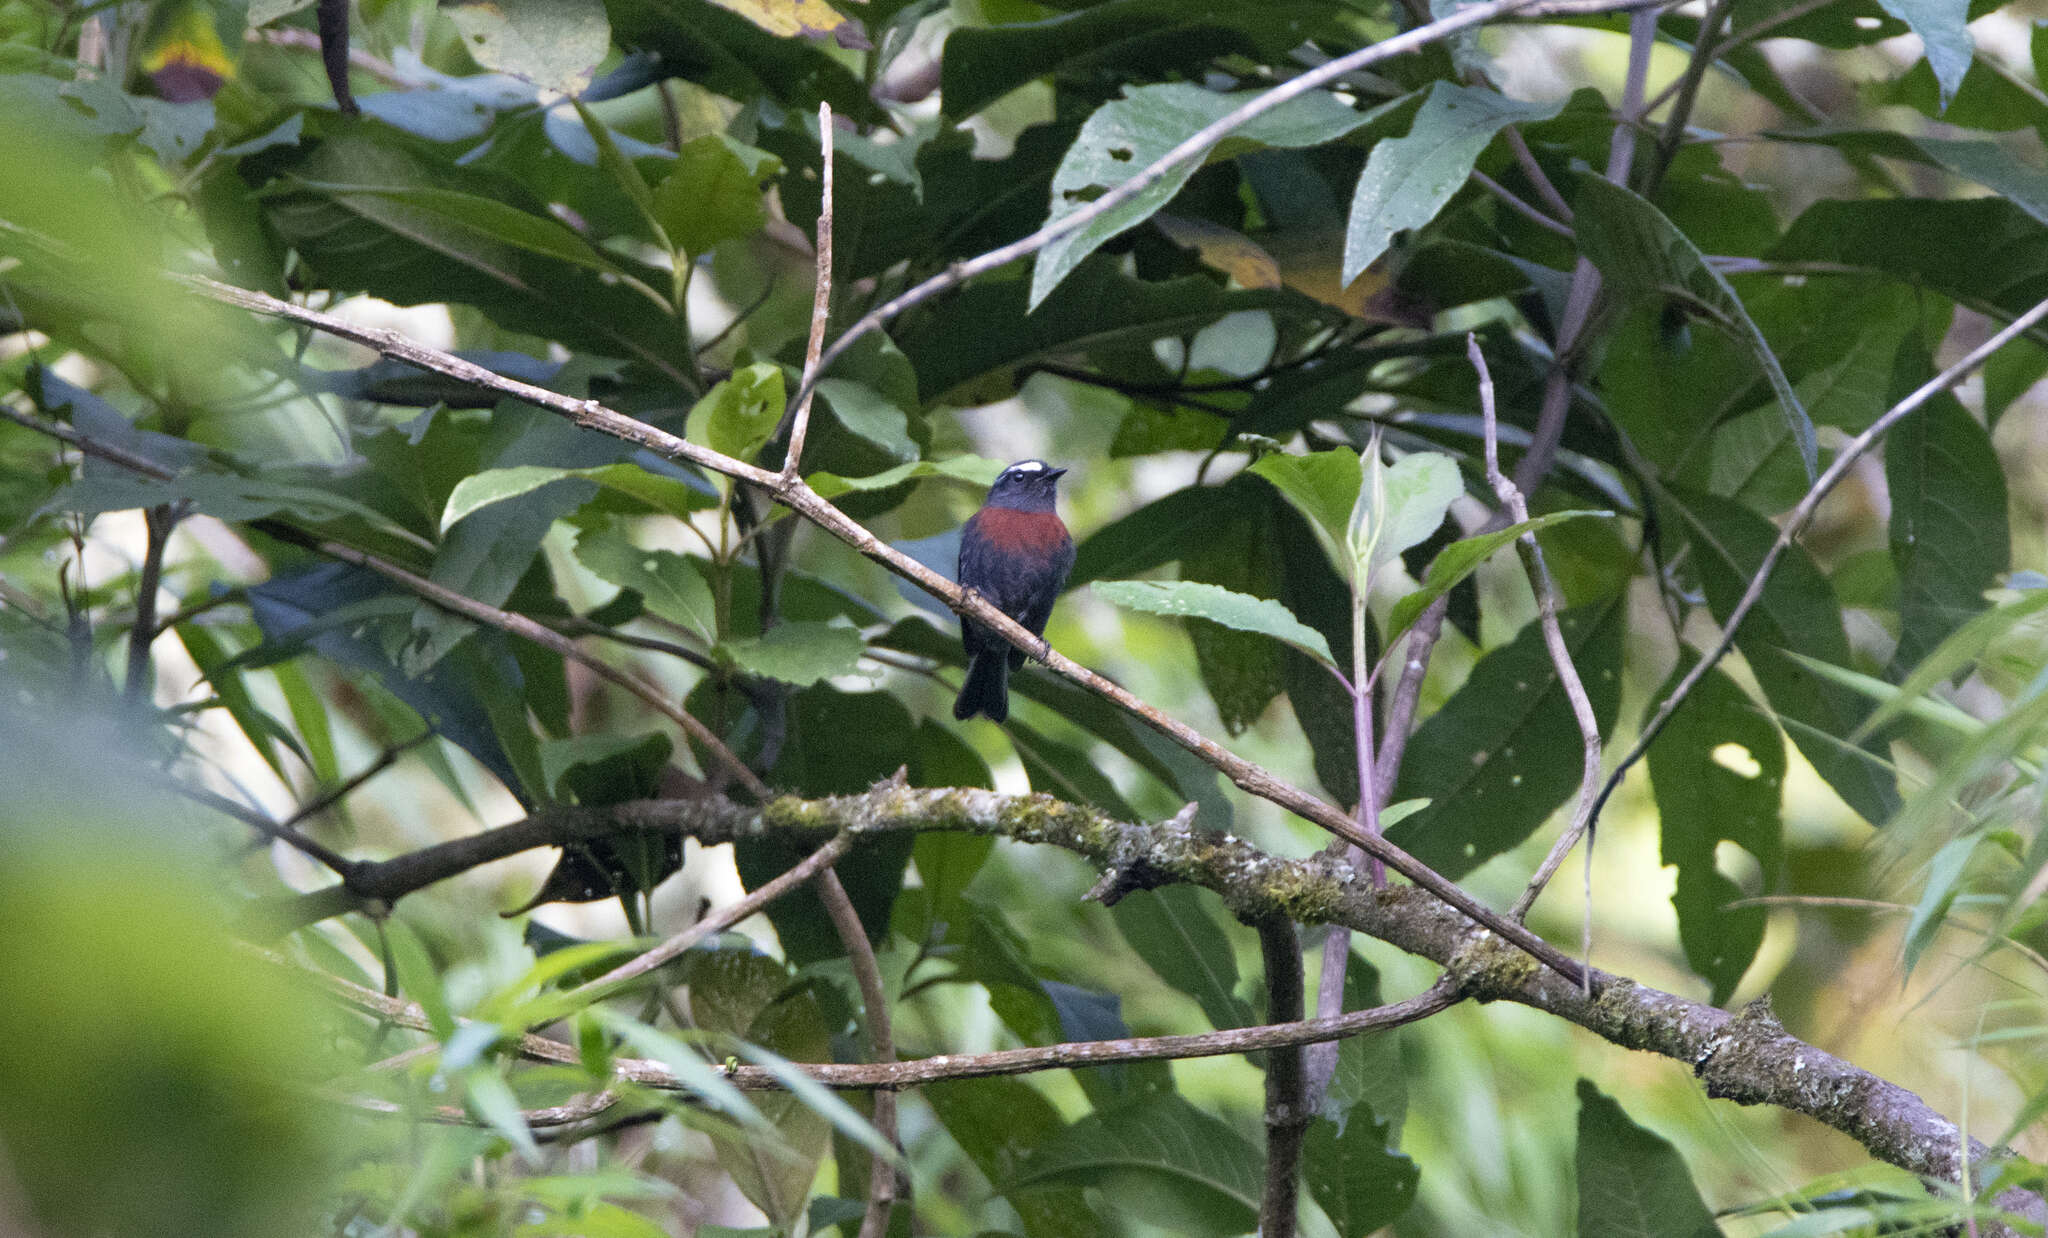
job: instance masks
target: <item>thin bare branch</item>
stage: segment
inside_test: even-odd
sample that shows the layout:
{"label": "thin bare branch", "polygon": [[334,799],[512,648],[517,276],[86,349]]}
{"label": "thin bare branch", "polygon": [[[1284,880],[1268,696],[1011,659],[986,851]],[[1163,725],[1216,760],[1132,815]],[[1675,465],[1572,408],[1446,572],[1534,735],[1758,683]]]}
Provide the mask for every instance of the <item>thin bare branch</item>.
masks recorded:
{"label": "thin bare branch", "polygon": [[[1445,1010],[1459,1000],[1455,983],[1445,978],[1415,997],[1338,1017],[1186,1035],[1075,1042],[973,1054],[945,1054],[890,1063],[797,1063],[797,1068],[825,1086],[840,1090],[896,1091],[951,1080],[1002,1076],[1146,1061],[1177,1060],[1258,1052],[1349,1037],[1412,1023]],[[349,1007],[408,1030],[432,1033],[432,1024],[419,1004],[299,966],[282,956],[247,947]],[[646,1059],[613,1058],[614,1080],[653,1089],[682,1090],[685,1085],[663,1064]],[[583,1062],[575,1046],[529,1032],[511,1043],[517,1054],[530,1060],[569,1065]],[[745,1091],[786,1091],[782,1078],[764,1067],[727,1063],[714,1067],[733,1085]]]}
{"label": "thin bare branch", "polygon": [[771,903],[829,868],[844,854],[852,839],[848,833],[840,832],[794,866],[730,904],[713,910],[695,923],[656,946],[568,993],[566,1000],[578,1006],[597,1001],[676,958],[697,945],[766,908]]}
{"label": "thin bare branch", "polygon": [[794,407],[782,475],[792,480],[798,476],[808,428],[823,347],[830,316],[833,257],[834,177],[833,164],[833,120],[829,103],[819,103],[821,178],[821,205],[815,232],[815,275],[813,309],[799,394]]}
{"label": "thin bare branch", "polygon": [[1711,646],[1660,704],[1636,741],[1607,777],[1593,806],[1594,821],[1629,769],[1642,758],[1673,715],[1708,672],[1718,665],[1734,645],[1736,631],[1761,598],[1778,561],[1811,521],[1818,508],[1855,462],[1898,423],[1938,394],[1964,381],[2005,345],[2048,317],[2048,300],[2042,301],[1885,411],[1872,424],[1845,444],[1782,523],[1778,534]]}
{"label": "thin bare branch", "polygon": [[[1586,830],[1599,784],[1602,748],[1598,722],[1581,679],[1573,663],[1558,620],[1558,591],[1533,532],[1516,539],[1538,604],[1538,621],[1545,645],[1580,732],[1583,751],[1581,789],[1570,824],[1511,909],[1513,916],[1524,917],[1560,863]],[[1476,335],[1467,335],[1468,356],[1477,374],[1483,425],[1486,475],[1511,523],[1520,523],[1531,519],[1525,496],[1500,469],[1498,453],[1498,422],[1493,381]],[[1590,956],[1590,887],[1582,930],[1582,952]]]}

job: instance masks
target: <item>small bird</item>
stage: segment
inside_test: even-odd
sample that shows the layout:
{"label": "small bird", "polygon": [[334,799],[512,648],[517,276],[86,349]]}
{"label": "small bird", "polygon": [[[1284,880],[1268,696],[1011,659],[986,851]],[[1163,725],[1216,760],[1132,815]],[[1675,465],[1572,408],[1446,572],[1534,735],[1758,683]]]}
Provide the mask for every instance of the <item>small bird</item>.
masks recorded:
{"label": "small bird", "polygon": [[[1055,509],[1056,481],[1067,471],[1030,458],[1007,467],[996,479],[981,510],[964,526],[957,575],[960,585],[975,591],[1035,635],[1041,634],[1075,560],[1075,545]],[[955,719],[965,720],[982,713],[999,724],[1008,718],[1008,673],[1023,666],[1025,654],[963,616],[962,638],[969,661],[967,677],[953,708]]]}

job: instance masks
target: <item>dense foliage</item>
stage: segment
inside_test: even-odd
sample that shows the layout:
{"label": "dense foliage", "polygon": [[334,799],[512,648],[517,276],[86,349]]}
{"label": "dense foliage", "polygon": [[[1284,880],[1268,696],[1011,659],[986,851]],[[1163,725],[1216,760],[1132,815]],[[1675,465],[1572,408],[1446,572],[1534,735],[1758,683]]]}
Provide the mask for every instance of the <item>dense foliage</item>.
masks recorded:
{"label": "dense foliage", "polygon": [[[2048,335],[2037,325],[1928,392],[1915,389],[2048,295],[2048,29],[1986,0],[1519,4],[1256,110],[1262,91],[1461,9],[1417,0],[512,0],[439,6],[426,0],[0,0],[0,987],[0,1231],[57,1234],[1284,1234],[1477,1234],[2002,1232],[2039,1203],[2048,857],[2037,778],[2048,711],[2037,450]],[[959,525],[1006,460],[1059,464],[1079,560],[1046,637],[1070,662],[1019,671],[1008,723],[951,720],[963,657],[948,602],[902,577],[954,570]],[[1370,893],[1380,865],[1330,839],[1281,794],[1140,716],[1078,662],[1326,804],[1353,842],[1385,837],[1489,908],[1509,908],[1566,826],[1601,810],[1588,897],[1599,989],[1581,1002],[1574,966],[1436,934],[1441,905]],[[1078,1069],[833,1091],[798,1067],[1255,1027],[1421,992],[1446,964],[1476,1001],[1310,1052],[1156,1053]],[[1704,1101],[1659,1010],[1696,1020],[1765,995],[1728,1032],[1783,1031],[1914,1091],[1959,1126],[1932,1140],[1872,1084],[1815,1097],[1743,1039]],[[795,866],[859,815],[828,873],[625,977],[605,974]],[[1529,926],[1575,956],[1582,904],[1576,859],[1534,904]],[[798,415],[822,230],[832,253],[815,409]],[[1220,133],[1107,211],[1096,204],[1226,117]],[[1075,215],[1086,221],[1001,263],[959,265]],[[427,347],[440,372],[375,354],[386,327]],[[488,854],[435,848],[516,822],[530,832]],[[910,806],[904,788],[987,788],[1003,798]],[[1886,431],[1830,495],[1828,466]],[[1594,793],[1655,732],[1610,799]]]}

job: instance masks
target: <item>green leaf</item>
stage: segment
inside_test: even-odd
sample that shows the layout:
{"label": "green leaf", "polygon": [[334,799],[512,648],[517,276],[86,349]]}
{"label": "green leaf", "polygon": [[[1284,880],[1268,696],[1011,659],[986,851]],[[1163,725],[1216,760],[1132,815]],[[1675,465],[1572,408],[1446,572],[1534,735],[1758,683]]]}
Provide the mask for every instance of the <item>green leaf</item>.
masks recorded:
{"label": "green leaf", "polygon": [[1600,1093],[1592,1083],[1581,1078],[1576,1086],[1580,1104],[1576,1166],[1579,1199],[1578,1238],[1718,1238],[1721,1232],[1701,1198],[1683,1159],[1667,1141],[1632,1122],[1617,1103]]}
{"label": "green leaf", "polygon": [[1775,393],[1809,480],[1816,474],[1818,450],[1813,425],[1771,349],[1726,280],[1706,263],[1698,248],[1650,202],[1599,177],[1582,177],[1574,224],[1576,237],[1585,255],[1618,290],[1633,299],[1673,299],[1747,345]]}
{"label": "green leaf", "polygon": [[415,220],[418,229],[446,233],[452,238],[466,234],[480,242],[494,242],[616,277],[620,268],[571,229],[553,218],[528,213],[513,206],[473,193],[424,185],[398,185],[350,183],[306,179],[292,181],[288,189],[320,192],[351,204],[365,206],[376,200],[389,204],[381,214],[393,221]]}
{"label": "green leaf", "polygon": [[1238,973],[1234,949],[1211,910],[1209,901],[1193,887],[1177,885],[1134,893],[1116,902],[1110,913],[1126,943],[1168,984],[1195,999],[1216,1029],[1250,1026],[1260,1021],[1248,1003],[1237,995]]}
{"label": "green leaf", "polygon": [[[1201,677],[1227,731],[1236,736],[1256,724],[1285,685],[1285,665],[1299,655],[1261,635],[1207,623],[1186,625]],[[1279,502],[1264,484],[1252,481],[1257,500],[1235,518],[1204,537],[1192,539],[1181,557],[1180,577],[1259,598],[1276,598],[1286,584],[1283,558],[1267,511]]]}
{"label": "green leaf", "polygon": [[[1080,210],[1107,191],[1121,185],[1192,135],[1258,96],[1256,92],[1221,94],[1187,82],[1128,87],[1124,98],[1107,103],[1088,117],[1054,177],[1048,226]],[[1126,203],[1044,247],[1035,260],[1028,307],[1035,310],[1076,266],[1105,242],[1150,217],[1169,202],[1201,166],[1202,159],[1187,159]],[[1370,119],[1323,92],[1311,92],[1239,127],[1229,140],[1271,147],[1319,146],[1334,141]]]}
{"label": "green leaf", "polygon": [[705,134],[681,145],[670,174],[654,189],[653,213],[672,243],[688,255],[705,254],[721,242],[749,237],[760,231],[767,219],[761,185],[781,173],[782,162],[771,154],[720,134]]}
{"label": "green leaf", "polygon": [[918,444],[908,435],[909,417],[903,408],[862,383],[840,378],[826,378],[817,383],[817,395],[846,429],[880,447],[898,461],[914,461],[919,453]]}
{"label": "green leaf", "polygon": [[[1951,393],[1944,390],[1893,428],[1885,440],[1884,463],[1891,508],[1888,543],[1900,584],[1900,631],[1889,672],[1895,677],[1904,675],[1961,625],[1988,606],[1985,594],[2012,564],[2005,478],[1990,436]],[[1933,374],[1932,360],[1916,339],[1901,346],[1893,391],[1899,398]]]}
{"label": "green leaf", "polygon": [[1414,1202],[1421,1172],[1415,1161],[1393,1149],[1388,1121],[1360,1114],[1341,1126],[1322,1116],[1313,1120],[1303,1143],[1304,1175],[1310,1193],[1342,1238],[1367,1238],[1400,1217]]}
{"label": "green leaf", "polygon": [[457,163],[437,152],[372,139],[370,128],[360,127],[281,155],[276,177],[260,193],[265,221],[327,287],[370,292],[398,304],[472,304],[500,326],[609,356],[636,359],[673,378],[682,378],[675,318],[665,299],[651,292],[650,283],[667,283],[668,273],[626,258],[593,257],[580,238],[547,214],[545,202],[520,180]]}
{"label": "green leaf", "polygon": [[716,607],[709,586],[689,558],[667,550],[643,550],[616,532],[586,530],[577,539],[575,553],[579,562],[608,583],[639,592],[652,613],[684,627],[708,641],[717,638]]}
{"label": "green leaf", "polygon": [[[1871,711],[1853,692],[1827,682],[1786,655],[1793,652],[1840,667],[1851,663],[1843,620],[1831,586],[1804,549],[1795,543],[1782,555],[1759,600],[1737,632],[1736,644],[1775,711],[1790,724],[1786,729],[1812,766],[1855,811],[1874,824],[1889,820],[1899,801],[1891,775],[1872,752],[1842,744]],[[1778,534],[1775,525],[1755,512],[1717,496],[1673,489],[1672,524],[1685,531],[1694,549],[1693,562],[1716,620],[1724,623]]]}
{"label": "green leaf", "polygon": [[512,499],[556,481],[573,478],[595,482],[603,488],[637,499],[663,514],[681,518],[716,506],[718,500],[705,490],[680,479],[653,472],[635,463],[623,463],[585,468],[557,468],[532,464],[487,470],[464,477],[450,494],[439,525],[443,533],[467,516],[490,505]]}
{"label": "green leaf", "polygon": [[1082,262],[1034,312],[1027,305],[1027,286],[1020,279],[977,281],[949,298],[945,314],[925,314],[904,321],[895,331],[897,343],[914,365],[923,401],[968,402],[963,391],[988,392],[988,400],[1015,395],[1014,383],[992,377],[1041,358],[1085,353],[1193,334],[1233,313],[1265,310],[1293,318],[1325,319],[1332,312],[1292,292],[1259,290],[1227,291],[1207,276],[1190,276],[1156,283],[1135,279],[1109,258],[1099,255]]}
{"label": "green leaf", "polygon": [[1237,0],[1110,0],[1082,8],[1053,12],[1035,20],[1007,21],[985,27],[963,25],[948,36],[941,59],[940,97],[948,120],[965,119],[1035,78],[1058,73],[1065,87],[1128,75],[1137,64],[1154,74],[1181,67],[1192,80],[1214,60],[1240,53],[1269,63],[1310,39],[1343,37],[1349,28],[1324,0],[1276,0],[1252,5]]}
{"label": "green leaf", "polygon": [[1396,233],[1428,224],[1464,185],[1477,159],[1501,128],[1551,119],[1562,109],[1562,98],[1548,103],[1521,103],[1493,91],[1438,81],[1432,84],[1406,135],[1376,142],[1354,190],[1346,231],[1341,280],[1347,286],[1381,255]]}
{"label": "green leaf", "polygon": [[[1923,137],[1914,140],[1914,144],[1929,157],[1952,173],[1983,185],[2040,223],[2048,224],[2048,172],[2022,163],[2011,153],[1995,143]],[[1895,2],[1933,5],[1941,0],[1895,0]]]}
{"label": "green leaf", "polygon": [[1358,453],[1347,447],[1301,456],[1278,454],[1263,456],[1250,466],[1250,471],[1272,483],[1307,520],[1340,572],[1349,579],[1356,559],[1348,553],[1351,518],[1364,487],[1365,473]]}
{"label": "green leaf", "polygon": [[[1485,654],[1461,688],[1411,737],[1393,798],[1430,797],[1430,805],[1387,832],[1389,837],[1453,881],[1528,838],[1578,787],[1583,753],[1578,727],[1536,623],[1532,619],[1511,642]],[[1560,628],[1603,735],[1611,730],[1618,712],[1625,607],[1619,597],[1561,612]]]}
{"label": "green leaf", "polygon": [[736,1049],[739,1055],[762,1067],[784,1085],[793,1096],[814,1113],[826,1119],[839,1132],[892,1163],[896,1163],[902,1159],[891,1143],[864,1117],[854,1110],[829,1089],[791,1062],[759,1046],[743,1044]]}
{"label": "green leaf", "polygon": [[1113,604],[1151,614],[1200,618],[1242,631],[1255,632],[1274,637],[1334,666],[1334,659],[1322,634],[1304,625],[1278,601],[1255,598],[1215,586],[1191,581],[1134,580],[1098,582],[1092,587],[1097,594]]}
{"label": "green leaf", "polygon": [[1995,196],[1962,200],[1895,199],[1823,200],[1806,209],[1767,255],[1773,261],[1828,263],[1881,272],[1904,283],[1937,291],[1981,312],[2008,318],[2024,312],[2038,299],[2040,282],[2048,276],[2048,229],[2013,204]]}
{"label": "green leaf", "polygon": [[783,372],[778,365],[756,363],[734,371],[697,402],[688,416],[688,437],[730,457],[751,462],[754,455],[774,433],[784,413],[786,401]]}
{"label": "green leaf", "polygon": [[[1058,1112],[1041,1092],[1017,1077],[999,1077],[931,1083],[920,1092],[940,1123],[984,1177],[999,1184],[1033,1148],[1057,1143],[1064,1127]],[[1022,1189],[1006,1196],[1017,1212],[1028,1238],[1066,1238],[1103,1232],[1105,1222],[1092,1211],[1080,1186]]]}
{"label": "green leaf", "polygon": [[1365,482],[1349,521],[1348,545],[1355,560],[1375,570],[1432,536],[1441,525],[1452,503],[1465,492],[1457,466],[1449,456],[1436,452],[1414,452],[1387,466],[1376,456],[1364,463]]}
{"label": "green leaf", "polygon": [[591,71],[610,49],[611,31],[601,0],[475,0],[443,9],[463,37],[463,46],[482,67],[516,76],[550,90],[576,94],[589,85]]}
{"label": "green leaf", "polygon": [[542,1162],[539,1146],[508,1083],[497,1072],[495,1066],[485,1065],[463,1072],[464,1097],[470,1109],[492,1129],[507,1139],[529,1167],[538,1167]]}
{"label": "green leaf", "polygon": [[774,1132],[750,1100],[707,1061],[698,1047],[603,1006],[593,1006],[589,1013],[606,1029],[639,1054],[653,1058],[672,1070],[682,1088],[711,1108],[754,1130],[759,1138],[774,1138]]}
{"label": "green leaf", "polygon": [[[1756,857],[1768,890],[1781,868],[1781,804],[1786,767],[1784,740],[1734,681],[1717,668],[1705,675],[1650,748],[1646,760],[1659,816],[1662,864],[1678,868],[1673,903],[1688,964],[1711,985],[1713,1004],[1726,1003],[1754,958],[1763,938],[1767,913],[1762,907],[1726,908],[1747,893],[1718,868],[1716,850],[1721,840],[1732,842]],[[1698,660],[1689,650],[1655,698],[1662,700]]]}
{"label": "green leaf", "polygon": [[1121,1203],[1161,1209],[1151,1219],[1171,1232],[1196,1234],[1241,1233],[1253,1227],[1260,1194],[1259,1157],[1250,1144],[1231,1127],[1170,1092],[1135,1100],[1110,1111],[1091,1113],[1068,1127],[1057,1139],[1042,1143],[1002,1187],[1006,1194],[1037,1186],[1096,1186]]}
{"label": "green leaf", "polygon": [[1535,532],[1566,520],[1584,516],[1609,517],[1611,512],[1587,510],[1567,510],[1543,515],[1494,532],[1452,542],[1433,558],[1421,587],[1399,599],[1389,614],[1383,647],[1391,647],[1430,604],[1468,577],[1490,556],[1526,533]]}
{"label": "green leaf", "polygon": [[599,166],[631,205],[645,226],[644,236],[667,250],[675,248],[656,214],[654,195],[640,171],[623,153],[608,128],[583,101],[572,97],[571,102],[595,147]]}
{"label": "green leaf", "polygon": [[974,456],[960,456],[937,461],[921,460],[909,462],[867,477],[846,478],[827,472],[808,475],[806,480],[821,496],[830,499],[846,493],[884,490],[911,480],[927,478],[948,478],[987,488],[1006,466],[1001,462]]}
{"label": "green leaf", "polygon": [[866,645],[858,629],[840,624],[817,622],[785,622],[758,637],[726,642],[720,649],[746,674],[806,687],[818,681],[855,672]]}

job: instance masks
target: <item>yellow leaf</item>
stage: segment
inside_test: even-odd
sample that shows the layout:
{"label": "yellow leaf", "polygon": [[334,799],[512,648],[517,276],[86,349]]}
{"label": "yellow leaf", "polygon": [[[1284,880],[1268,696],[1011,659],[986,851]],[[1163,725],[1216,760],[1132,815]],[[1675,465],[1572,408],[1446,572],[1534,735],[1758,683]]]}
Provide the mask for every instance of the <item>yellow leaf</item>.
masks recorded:
{"label": "yellow leaf", "polygon": [[869,47],[868,42],[860,27],[835,10],[823,0],[713,0],[717,5],[743,17],[771,33],[781,37],[834,38],[842,47],[858,49]]}

